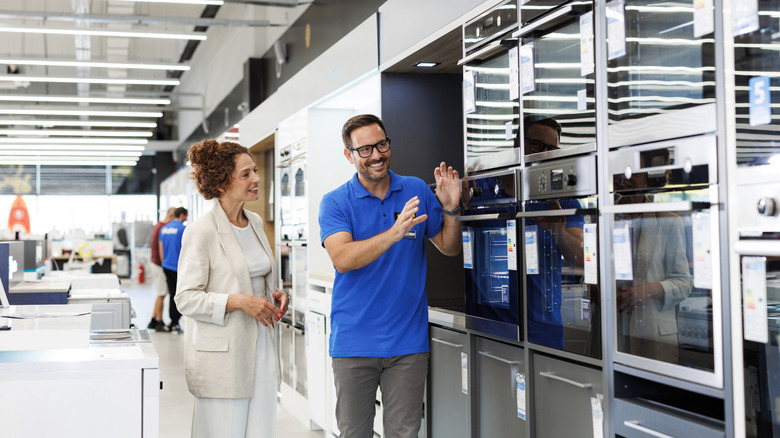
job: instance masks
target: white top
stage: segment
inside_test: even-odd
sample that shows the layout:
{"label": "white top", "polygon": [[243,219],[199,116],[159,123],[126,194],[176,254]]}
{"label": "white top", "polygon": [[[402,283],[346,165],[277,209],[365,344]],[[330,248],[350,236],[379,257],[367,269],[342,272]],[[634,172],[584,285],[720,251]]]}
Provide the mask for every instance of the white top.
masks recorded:
{"label": "white top", "polygon": [[[251,227],[247,226],[242,228],[231,224],[233,231],[245,257],[249,271],[254,296],[265,297],[265,276],[271,272],[271,261],[267,255],[263,250],[261,243]],[[268,297],[270,301],[273,297]]]}

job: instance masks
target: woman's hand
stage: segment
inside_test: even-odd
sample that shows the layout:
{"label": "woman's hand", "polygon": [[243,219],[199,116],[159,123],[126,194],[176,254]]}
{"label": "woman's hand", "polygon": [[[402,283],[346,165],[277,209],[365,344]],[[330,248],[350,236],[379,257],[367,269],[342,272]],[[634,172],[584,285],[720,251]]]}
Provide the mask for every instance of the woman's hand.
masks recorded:
{"label": "woman's hand", "polygon": [[[260,298],[252,295],[236,294],[229,294],[226,311],[240,310],[257,320],[264,326],[273,326],[275,321],[280,319],[283,312],[266,298]],[[286,300],[285,302],[285,310],[286,308]]]}
{"label": "woman's hand", "polygon": [[287,312],[289,303],[289,295],[287,291],[277,289],[273,296],[275,303],[280,310],[278,316],[277,321]]}

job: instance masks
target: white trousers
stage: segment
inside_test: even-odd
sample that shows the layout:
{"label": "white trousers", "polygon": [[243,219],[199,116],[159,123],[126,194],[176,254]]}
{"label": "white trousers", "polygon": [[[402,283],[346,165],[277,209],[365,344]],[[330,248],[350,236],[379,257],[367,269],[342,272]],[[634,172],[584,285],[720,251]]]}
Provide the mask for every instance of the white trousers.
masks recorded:
{"label": "white trousers", "polygon": [[272,331],[260,325],[260,335],[258,339],[254,389],[253,395],[249,398],[235,399],[201,398],[195,397],[191,437],[196,438],[212,438],[216,437],[235,438],[259,438],[274,437],[276,433],[277,401],[278,380],[277,375],[277,360],[274,354]]}

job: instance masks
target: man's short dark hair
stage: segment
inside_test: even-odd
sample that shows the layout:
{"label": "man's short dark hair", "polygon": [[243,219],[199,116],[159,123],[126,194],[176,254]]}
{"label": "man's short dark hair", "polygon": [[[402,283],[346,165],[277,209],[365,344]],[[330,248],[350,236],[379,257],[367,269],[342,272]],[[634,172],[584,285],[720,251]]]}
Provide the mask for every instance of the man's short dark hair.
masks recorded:
{"label": "man's short dark hair", "polygon": [[528,129],[533,125],[538,124],[549,127],[555,130],[557,134],[559,142],[562,133],[562,129],[560,124],[554,119],[546,116],[540,115],[528,115],[523,118],[523,129],[527,136]]}
{"label": "man's short dark hair", "polygon": [[188,215],[188,211],[186,208],[182,207],[179,207],[174,210],[174,218],[178,218],[177,219],[183,216],[184,215]]}
{"label": "man's short dark hair", "polygon": [[362,127],[369,126],[376,123],[386,135],[386,131],[383,122],[377,116],[370,114],[361,114],[363,115],[358,115],[351,118],[345,123],[342,129],[342,138],[346,148],[352,148],[351,133],[355,130]]}

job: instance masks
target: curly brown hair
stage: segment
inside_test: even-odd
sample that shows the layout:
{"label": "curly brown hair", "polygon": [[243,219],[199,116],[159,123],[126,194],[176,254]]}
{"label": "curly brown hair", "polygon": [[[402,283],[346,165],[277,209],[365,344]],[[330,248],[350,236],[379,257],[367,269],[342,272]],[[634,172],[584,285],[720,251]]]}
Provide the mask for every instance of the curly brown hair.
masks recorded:
{"label": "curly brown hair", "polygon": [[201,195],[207,200],[218,198],[223,194],[221,190],[227,190],[231,183],[230,179],[235,168],[236,158],[241,154],[249,154],[247,148],[236,143],[230,142],[219,143],[215,140],[207,139],[193,144],[187,152],[187,156],[193,168],[190,178],[194,181]]}

